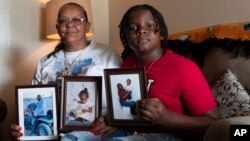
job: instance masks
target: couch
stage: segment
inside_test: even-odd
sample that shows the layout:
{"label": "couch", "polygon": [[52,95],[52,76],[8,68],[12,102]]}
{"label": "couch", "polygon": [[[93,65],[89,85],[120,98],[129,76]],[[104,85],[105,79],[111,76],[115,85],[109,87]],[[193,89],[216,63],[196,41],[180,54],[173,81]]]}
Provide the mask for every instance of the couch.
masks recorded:
{"label": "couch", "polygon": [[[250,92],[250,58],[250,22],[246,22],[242,23],[235,23],[215,25],[191,30],[173,34],[169,34],[168,43],[169,49],[170,49],[193,60],[198,64],[209,84],[211,89],[214,93],[218,92],[214,88],[224,73],[228,69],[233,73],[237,80],[240,84],[240,90],[249,96]],[[229,141],[230,135],[229,133],[230,125],[237,124],[250,125],[250,100],[248,99],[245,104],[247,107],[244,114],[231,114],[230,116],[224,117],[213,123],[208,129],[204,137],[203,141]],[[226,91],[219,91],[222,93],[226,94]],[[218,87],[217,85],[217,90],[221,90]],[[216,98],[220,99],[215,95]],[[219,103],[217,100],[219,106]]]}
{"label": "couch", "polygon": [[[250,60],[249,58],[248,60],[246,55],[239,55],[236,57],[231,57],[234,56],[234,53],[226,50],[220,47],[212,47],[208,52],[205,58],[204,63],[203,70],[204,74],[211,86],[213,86],[213,85],[218,78],[225,69],[231,69],[233,73],[234,72],[238,79],[244,87],[248,92],[249,94],[250,84],[250,77],[246,77],[250,74]],[[250,126],[250,116],[236,116],[238,117],[233,117],[222,119],[216,122],[210,126],[204,139],[204,141],[229,141],[229,128],[231,124],[249,124]]]}

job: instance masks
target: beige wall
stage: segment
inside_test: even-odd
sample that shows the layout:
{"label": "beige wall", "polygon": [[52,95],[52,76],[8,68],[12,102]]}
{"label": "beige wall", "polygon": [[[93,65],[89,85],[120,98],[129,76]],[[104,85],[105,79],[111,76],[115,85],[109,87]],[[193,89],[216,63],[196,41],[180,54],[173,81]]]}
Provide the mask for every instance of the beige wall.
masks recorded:
{"label": "beige wall", "polygon": [[[38,60],[53,49],[57,42],[56,41],[46,40],[44,37],[45,28],[44,23],[44,14],[45,6],[44,2],[49,0],[0,0],[0,27],[2,28],[0,34],[0,72],[1,76],[0,83],[0,98],[4,100],[8,105],[8,115],[5,121],[0,124],[0,140],[8,141],[8,131],[9,125],[15,121],[16,114],[15,107],[15,85],[19,85],[30,84]],[[248,7],[250,4],[250,0],[243,0],[239,1],[233,0],[189,0],[187,1],[181,0],[102,0],[91,0],[92,4],[95,35],[94,40],[105,43],[109,43],[120,52],[123,50],[120,42],[118,31],[118,25],[124,12],[131,6],[137,3],[147,3],[151,4],[161,11],[164,16],[169,28],[170,33],[176,32],[198,27],[221,23],[234,22],[248,21],[250,11]]]}
{"label": "beige wall", "polygon": [[200,27],[222,23],[241,22],[250,20],[249,11],[250,0],[243,0],[239,1],[235,0],[179,0],[121,0],[109,0],[110,26],[109,24],[110,30],[110,44],[116,47],[118,51],[122,51],[122,48],[119,37],[118,29],[117,27],[120,21],[122,16],[127,9],[133,5],[141,3],[146,3],[150,4],[158,9],[162,14],[164,16],[170,33],[172,33]]}

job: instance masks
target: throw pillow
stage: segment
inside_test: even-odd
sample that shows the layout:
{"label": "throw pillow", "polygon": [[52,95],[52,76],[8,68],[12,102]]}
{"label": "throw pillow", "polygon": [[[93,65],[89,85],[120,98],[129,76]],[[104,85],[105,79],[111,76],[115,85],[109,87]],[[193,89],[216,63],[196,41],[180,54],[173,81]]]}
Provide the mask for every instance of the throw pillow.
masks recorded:
{"label": "throw pillow", "polygon": [[235,74],[234,74],[228,69],[227,69],[215,84],[212,89],[213,92],[216,100],[220,115],[222,118],[226,118],[240,116],[250,115],[250,97],[246,90],[244,89],[242,85],[238,80]]}

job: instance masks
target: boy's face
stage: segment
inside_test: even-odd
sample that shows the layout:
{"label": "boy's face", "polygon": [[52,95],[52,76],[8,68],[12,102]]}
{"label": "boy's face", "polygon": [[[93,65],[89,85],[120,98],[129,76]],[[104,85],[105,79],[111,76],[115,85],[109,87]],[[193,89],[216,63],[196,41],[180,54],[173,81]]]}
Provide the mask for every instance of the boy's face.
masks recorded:
{"label": "boy's face", "polygon": [[150,11],[146,9],[137,9],[130,14],[129,23],[129,24],[126,31],[126,36],[128,40],[128,42],[131,48],[132,49],[136,52],[140,53],[142,55],[148,54],[153,52],[155,48],[160,47],[161,47],[160,43],[161,43],[160,33],[158,29],[158,25],[155,20]]}
{"label": "boy's face", "polygon": [[129,80],[126,81],[128,86],[129,85],[131,84],[131,81]]}

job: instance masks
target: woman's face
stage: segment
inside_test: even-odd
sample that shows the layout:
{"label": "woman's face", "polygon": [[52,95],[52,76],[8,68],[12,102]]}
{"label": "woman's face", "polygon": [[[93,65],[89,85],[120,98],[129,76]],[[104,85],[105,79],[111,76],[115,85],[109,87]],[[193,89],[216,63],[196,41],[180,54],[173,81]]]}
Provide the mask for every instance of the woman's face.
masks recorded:
{"label": "woman's face", "polygon": [[62,24],[58,23],[56,26],[56,27],[61,38],[63,42],[67,44],[72,45],[75,43],[78,43],[84,41],[82,40],[86,40],[86,36],[85,34],[89,31],[90,25],[90,23],[86,21],[86,17],[81,12],[80,8],[76,6],[69,5],[64,8],[59,16],[58,21],[70,20],[75,19],[73,20],[79,19],[83,19],[83,21],[81,24],[77,25],[72,22],[72,21],[67,24]]}
{"label": "woman's face", "polygon": [[160,44],[161,38],[160,33],[158,29],[158,25],[155,20],[150,11],[146,9],[137,9],[130,14],[129,23],[129,24],[126,30],[126,37],[131,48],[132,49],[135,51],[140,53],[141,54],[146,54],[150,53],[156,49],[157,47],[161,47]]}
{"label": "woman's face", "polygon": [[118,89],[123,89],[123,86],[120,84],[117,85]]}
{"label": "woman's face", "polygon": [[129,85],[131,84],[131,80],[127,79],[126,81],[128,86]]}

